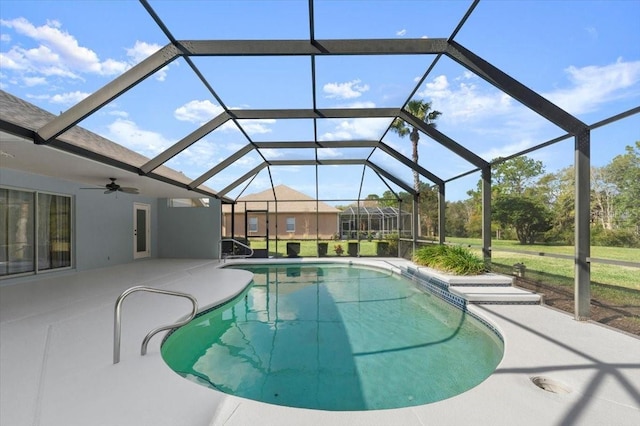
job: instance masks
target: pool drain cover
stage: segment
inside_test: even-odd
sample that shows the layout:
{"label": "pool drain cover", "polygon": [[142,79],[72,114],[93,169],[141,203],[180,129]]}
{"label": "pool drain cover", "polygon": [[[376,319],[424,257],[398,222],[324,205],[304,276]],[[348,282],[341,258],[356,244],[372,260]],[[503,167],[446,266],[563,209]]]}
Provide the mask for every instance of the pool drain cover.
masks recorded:
{"label": "pool drain cover", "polygon": [[548,392],[559,394],[567,394],[571,392],[569,387],[557,381],[541,376],[531,377],[531,381],[539,388]]}

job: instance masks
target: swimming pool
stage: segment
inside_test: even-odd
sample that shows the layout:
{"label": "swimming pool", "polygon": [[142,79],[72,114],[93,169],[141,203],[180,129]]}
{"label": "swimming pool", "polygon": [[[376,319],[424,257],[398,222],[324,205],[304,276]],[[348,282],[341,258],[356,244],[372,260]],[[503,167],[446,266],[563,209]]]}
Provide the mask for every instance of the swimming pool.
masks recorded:
{"label": "swimming pool", "polygon": [[417,287],[410,281],[388,271],[343,264],[244,265],[240,268],[254,272],[254,282],[237,298],[202,314],[166,338],[162,348],[163,359],[174,371],[189,379],[226,393],[274,404],[311,409],[356,411],[395,408],[426,404],[455,396],[479,384],[495,370],[503,355],[503,344],[496,334],[475,318]]}

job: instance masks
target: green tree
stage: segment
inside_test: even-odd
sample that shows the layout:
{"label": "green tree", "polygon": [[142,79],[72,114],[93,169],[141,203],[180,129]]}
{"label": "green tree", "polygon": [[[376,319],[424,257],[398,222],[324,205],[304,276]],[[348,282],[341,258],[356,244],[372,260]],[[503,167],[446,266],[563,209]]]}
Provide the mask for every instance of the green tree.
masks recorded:
{"label": "green tree", "polygon": [[446,202],[446,230],[447,236],[456,237],[468,237],[469,235],[468,225],[470,220],[472,209],[469,209],[470,204],[469,200],[465,201]]}
{"label": "green tree", "polygon": [[518,239],[521,244],[533,244],[540,233],[548,231],[551,227],[551,214],[548,209],[541,201],[530,198],[513,195],[502,195],[495,200],[492,210],[492,218],[503,226],[511,226],[515,229]]}
{"label": "green tree", "polygon": [[608,176],[613,184],[617,187],[618,192],[616,197],[617,213],[618,220],[626,225],[625,227],[632,229],[637,233],[640,233],[640,141],[636,141],[634,146],[625,146],[625,154],[616,156],[606,168]]}
{"label": "green tree", "polygon": [[[411,114],[428,125],[436,128],[435,120],[441,115],[441,112],[431,109],[431,103],[415,99],[408,102],[404,109]],[[418,148],[420,135],[418,128],[414,127],[410,128],[404,120],[397,118],[392,122],[390,129],[402,137],[409,135],[412,143],[412,160],[417,164],[419,163]],[[421,194],[421,198],[424,198],[421,193],[421,184],[419,174],[415,169],[413,172],[414,183],[413,187],[416,192]],[[422,226],[426,218],[421,218],[419,224],[418,235],[422,235]],[[419,206],[419,211],[414,213],[419,215],[422,210]],[[426,220],[430,221],[432,217],[428,216]],[[422,201],[418,204],[423,204]],[[430,228],[433,229],[432,225]]]}
{"label": "green tree", "polygon": [[492,168],[492,189],[494,194],[530,195],[534,195],[535,190],[539,177],[544,174],[544,166],[542,162],[526,156],[519,156],[500,163],[500,158],[493,159],[493,162],[498,162]]}
{"label": "green tree", "polygon": [[[525,196],[546,204],[544,192],[539,190],[539,181],[544,172],[544,166],[542,162],[526,156],[520,156],[504,161],[499,157],[492,160],[491,184],[492,198],[494,202],[501,196]],[[469,216],[468,231],[470,236],[480,236],[482,232],[482,189],[482,180],[478,180],[476,189],[468,191],[473,208],[473,213]],[[495,214],[492,214],[493,228],[500,234],[502,224],[496,220]]]}
{"label": "green tree", "polygon": [[[406,106],[405,110],[420,120],[435,128],[436,126],[435,120],[441,115],[441,111],[431,110],[431,103],[420,100],[410,100]],[[409,135],[412,143],[412,160],[418,165],[418,152],[419,132],[416,127],[409,128],[404,120],[397,118],[392,123],[391,130],[395,132],[402,137]],[[414,191],[419,192],[420,186],[419,175],[417,171],[414,171]]]}
{"label": "green tree", "polygon": [[560,241],[570,245],[573,244],[574,232],[575,204],[575,175],[573,165],[554,173],[550,173],[543,176],[538,182],[540,198],[540,200],[550,207],[552,228],[547,234],[547,238],[552,241]]}

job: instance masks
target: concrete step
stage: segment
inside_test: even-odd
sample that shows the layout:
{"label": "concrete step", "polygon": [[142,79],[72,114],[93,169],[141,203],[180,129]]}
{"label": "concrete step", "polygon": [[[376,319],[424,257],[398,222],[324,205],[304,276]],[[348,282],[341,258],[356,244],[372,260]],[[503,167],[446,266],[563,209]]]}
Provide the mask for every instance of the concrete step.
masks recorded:
{"label": "concrete step", "polygon": [[479,304],[541,304],[541,295],[525,290],[513,287],[495,286],[451,286],[449,289],[451,293],[456,294],[466,299],[468,303]]}
{"label": "concrete step", "polygon": [[513,287],[514,277],[500,274],[490,273],[474,276],[456,276],[443,273],[427,267],[416,267],[412,265],[397,265],[400,269],[412,276],[419,276],[442,289],[446,289],[451,293],[464,299],[469,303],[476,304],[541,304],[541,296],[527,290]]}

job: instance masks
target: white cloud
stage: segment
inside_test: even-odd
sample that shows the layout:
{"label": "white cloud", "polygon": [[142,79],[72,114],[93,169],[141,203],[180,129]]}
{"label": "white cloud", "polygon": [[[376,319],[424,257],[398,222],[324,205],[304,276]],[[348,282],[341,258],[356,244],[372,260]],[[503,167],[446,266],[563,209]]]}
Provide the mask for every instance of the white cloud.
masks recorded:
{"label": "white cloud", "polygon": [[[202,125],[224,112],[224,109],[220,106],[215,104],[208,100],[201,101],[197,100],[193,100],[182,106],[176,109],[174,115],[178,120],[185,121],[197,124]],[[264,134],[272,131],[268,126],[275,123],[276,120],[270,119],[262,119],[258,120],[237,120],[247,134]],[[224,131],[239,131],[238,127],[230,120],[218,129]]]}
{"label": "white cloud", "polygon": [[478,153],[479,156],[487,160],[492,160],[498,157],[506,157],[520,151],[524,150],[533,146],[533,141],[527,139],[497,147],[492,147],[488,150],[483,152]]}
{"label": "white cloud", "polygon": [[79,102],[91,94],[84,92],[74,91],[76,92],[71,92],[67,93],[52,95],[54,96],[49,97],[49,101],[54,104],[71,105],[75,104]]}
{"label": "white cloud", "polygon": [[89,73],[103,75],[112,75],[120,71],[128,65],[114,60],[101,62],[94,51],[79,44],[76,38],[61,29],[61,24],[57,21],[49,21],[44,25],[37,27],[24,18],[0,21],[0,25],[14,30],[18,33],[40,43],[37,48],[25,49],[14,45],[10,51],[16,58],[20,58],[25,66],[30,70],[43,73],[47,75],[61,75],[70,76],[79,73]]}
{"label": "white cloud", "polygon": [[[120,60],[112,58],[101,60],[96,52],[89,48],[82,46],[74,36],[63,30],[60,21],[48,21],[44,25],[36,26],[23,17],[10,20],[0,20],[0,26],[4,27],[32,40],[37,45],[30,47],[25,47],[25,42],[11,46],[9,50],[0,54],[0,61],[4,70],[10,70],[16,73],[23,74],[22,81],[27,82],[36,77],[58,77],[66,79],[82,80],[84,75],[95,75],[109,77],[122,74],[134,65],[158,50],[162,46],[137,41],[133,47],[126,49],[127,60]],[[155,73],[156,79],[163,81],[166,76],[167,66]],[[7,42],[12,41],[10,34],[3,34],[2,41]]]}
{"label": "white cloud", "polygon": [[388,118],[358,118],[360,119],[340,120],[330,120],[329,122],[334,124],[333,130],[323,133],[318,139],[322,141],[339,140],[355,140],[359,139],[372,140],[378,140],[389,125],[391,120]]}
{"label": "white cloud", "polygon": [[45,78],[43,77],[24,77],[23,80],[24,85],[28,87],[35,87],[33,86],[43,85],[47,83]]}
{"label": "white cloud", "polygon": [[586,27],[585,30],[590,37],[595,40],[598,38],[598,33],[596,28],[589,26],[591,27]]}
{"label": "white cloud", "polygon": [[174,143],[168,140],[161,134],[156,132],[140,129],[134,121],[122,119],[118,119],[108,126],[108,134],[104,136],[132,150],[148,157],[154,157],[166,149]]}
{"label": "white cloud", "polygon": [[361,80],[357,79],[348,82],[340,83],[328,83],[323,86],[323,90],[325,93],[327,98],[350,99],[359,97],[370,88],[367,84],[361,84]]}
{"label": "white cloud", "polygon": [[318,151],[318,158],[321,159],[325,159],[342,157],[343,155],[343,151],[339,149],[333,148],[319,148]]}
{"label": "white cloud", "polygon": [[282,151],[278,149],[275,149],[270,148],[266,149],[260,149],[260,151],[264,156],[266,159],[271,160],[278,158],[280,158],[284,155]]}
{"label": "white cloud", "polygon": [[272,129],[267,126],[273,124],[277,121],[273,119],[263,119],[261,120],[237,120],[244,130],[244,131],[250,135],[260,134],[264,134],[272,132]]}
{"label": "white cloud", "polygon": [[216,164],[223,160],[220,154],[220,148],[218,144],[205,140],[201,140],[191,146],[172,159],[168,164],[170,167],[182,170],[187,170],[191,178],[196,178]]}
{"label": "white cloud", "polygon": [[[151,44],[141,41],[136,41],[133,47],[126,50],[127,55],[133,60],[133,64],[137,64],[153,54],[162,48],[162,46],[155,44]],[[154,77],[158,80],[163,82],[166,78],[168,69],[168,66],[166,66],[154,73]]]}
{"label": "white cloud", "polygon": [[602,104],[629,96],[636,95],[640,92],[640,88],[636,87],[640,81],[640,61],[625,62],[620,59],[615,63],[603,66],[588,66],[580,68],[573,66],[568,67],[565,71],[571,84],[570,87],[543,94],[547,98],[573,115],[594,111]]}
{"label": "white cloud", "polygon": [[398,31],[397,30],[396,35],[401,37],[406,35],[407,34],[407,30],[406,29],[402,29]]}
{"label": "white cloud", "polygon": [[[576,115],[593,111],[608,102],[630,96],[637,96],[640,92],[640,61],[627,62],[620,60],[612,64],[602,66],[570,67],[564,69],[569,81],[569,86],[540,94],[570,113]],[[483,87],[475,83],[479,78],[467,71],[450,82],[446,75],[441,75],[426,83],[418,95],[432,101],[433,108],[443,112],[440,121],[458,122],[463,121],[482,120],[499,115],[516,115],[520,117],[525,108],[497,89],[488,86]]]}
{"label": "white cloud", "polygon": [[198,101],[200,100],[193,100],[176,109],[174,113],[176,119],[202,125],[224,112],[224,109],[220,106],[215,104],[208,100]]}
{"label": "white cloud", "polygon": [[476,77],[466,72],[463,76],[455,79],[456,84],[450,84],[446,75],[441,75],[426,83],[424,90],[417,94],[422,97],[431,100],[433,108],[443,113],[441,120],[464,121],[478,119],[509,113],[513,110],[513,102],[509,96],[494,88],[484,89],[475,84]]}
{"label": "white cloud", "polygon": [[127,118],[129,115],[130,114],[126,111],[120,110],[116,110],[114,109],[107,112],[107,115],[123,118]]}

